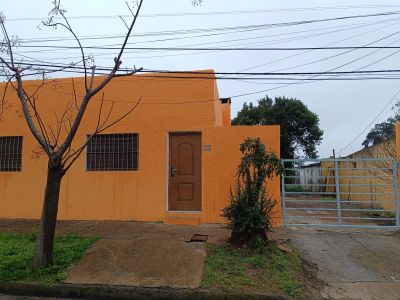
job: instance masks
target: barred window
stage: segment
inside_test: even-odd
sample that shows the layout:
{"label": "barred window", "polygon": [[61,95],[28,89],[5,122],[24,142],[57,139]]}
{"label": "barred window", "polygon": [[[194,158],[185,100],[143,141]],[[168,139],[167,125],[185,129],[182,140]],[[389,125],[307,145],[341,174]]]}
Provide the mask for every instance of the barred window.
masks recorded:
{"label": "barred window", "polygon": [[87,145],[87,154],[86,165],[87,171],[127,171],[138,170],[138,134],[102,134],[94,137]]}
{"label": "barred window", "polygon": [[8,137],[0,137],[0,172],[17,172],[21,171],[22,163],[22,136],[10,136]]}

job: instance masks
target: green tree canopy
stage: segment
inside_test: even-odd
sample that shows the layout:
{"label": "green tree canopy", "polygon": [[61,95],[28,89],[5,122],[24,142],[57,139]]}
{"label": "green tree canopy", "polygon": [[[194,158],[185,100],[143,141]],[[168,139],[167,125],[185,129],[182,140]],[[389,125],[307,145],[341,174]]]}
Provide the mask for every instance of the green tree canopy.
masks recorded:
{"label": "green tree canopy", "polygon": [[394,118],[393,117],[389,118],[384,122],[376,124],[375,125],[370,131],[367,135],[365,139],[362,144],[365,148],[367,148],[373,145],[379,144],[385,141],[395,137],[395,123],[398,122],[399,118],[398,116]]}
{"label": "green tree canopy", "polygon": [[386,121],[379,123],[375,124],[373,128],[370,130],[362,144],[366,148],[373,145],[379,144],[387,140],[391,139],[395,137],[395,124],[400,121],[400,100],[392,108],[394,115],[393,117],[389,117]]}
{"label": "green tree canopy", "polygon": [[301,101],[297,99],[281,97],[277,97],[273,100],[267,96],[259,100],[257,105],[244,103],[243,108],[238,112],[237,117],[233,119],[232,124],[235,125],[281,125],[281,158],[295,158],[301,156],[308,158],[317,158],[316,146],[320,144],[322,140],[323,132],[319,127],[319,119],[318,115],[310,111],[306,105]]}

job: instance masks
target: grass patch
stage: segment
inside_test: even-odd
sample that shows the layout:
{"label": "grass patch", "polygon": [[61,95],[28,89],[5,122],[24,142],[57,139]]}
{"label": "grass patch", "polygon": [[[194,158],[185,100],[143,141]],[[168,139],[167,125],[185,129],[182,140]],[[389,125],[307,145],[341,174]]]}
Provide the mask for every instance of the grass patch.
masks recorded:
{"label": "grass patch", "polygon": [[374,218],[387,218],[391,219],[396,218],[396,216],[395,212],[387,211],[383,212],[379,211],[369,211],[368,214],[369,217]]}
{"label": "grass patch", "polygon": [[253,292],[267,292],[282,293],[294,297],[298,297],[303,295],[303,283],[301,278],[302,270],[301,258],[298,252],[294,249],[290,254],[280,251],[276,246],[270,245],[263,251],[259,251],[237,248],[227,245],[219,245],[207,244],[207,257],[204,269],[203,276],[202,285],[207,288],[216,289],[239,293],[244,291]]}
{"label": "grass patch", "polygon": [[304,186],[288,185],[290,186],[286,186],[285,189],[286,192],[303,192],[305,191],[303,187]]}
{"label": "grass patch", "polygon": [[53,283],[58,282],[64,279],[66,275],[66,269],[72,264],[80,260],[85,252],[98,238],[96,237],[82,237],[74,235],[64,235],[56,236],[54,245],[53,260],[54,262],[52,266],[38,270],[33,270],[32,265],[36,236],[33,234],[18,234],[0,233],[0,281],[37,281],[47,283]]}

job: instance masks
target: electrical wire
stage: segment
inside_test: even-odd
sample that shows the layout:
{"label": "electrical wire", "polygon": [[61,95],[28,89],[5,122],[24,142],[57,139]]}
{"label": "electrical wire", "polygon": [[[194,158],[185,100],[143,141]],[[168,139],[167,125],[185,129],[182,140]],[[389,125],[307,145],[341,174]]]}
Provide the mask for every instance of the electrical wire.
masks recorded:
{"label": "electrical wire", "polygon": [[[301,12],[306,11],[336,10],[355,9],[364,9],[395,8],[400,7],[399,5],[358,5],[356,6],[336,6],[314,7],[310,7],[306,8],[302,7],[298,8],[274,9],[262,10],[264,9],[252,10],[222,11],[205,12],[189,13],[171,13],[149,14],[140,14],[142,18],[174,17],[199,16],[222,15],[252,14],[269,13]],[[110,19],[124,17],[132,17],[132,15],[84,15],[82,16],[71,16],[68,18],[72,20],[87,19]],[[16,22],[14,21],[42,21],[42,18],[34,17],[26,17],[24,18],[10,18],[6,21]],[[60,17],[55,19],[61,19]]]}
{"label": "electrical wire", "polygon": [[400,88],[391,99],[386,104],[383,108],[373,119],[355,138],[339,151],[339,155],[341,155],[342,152],[354,144],[374,123],[386,110],[399,95],[400,93]]}

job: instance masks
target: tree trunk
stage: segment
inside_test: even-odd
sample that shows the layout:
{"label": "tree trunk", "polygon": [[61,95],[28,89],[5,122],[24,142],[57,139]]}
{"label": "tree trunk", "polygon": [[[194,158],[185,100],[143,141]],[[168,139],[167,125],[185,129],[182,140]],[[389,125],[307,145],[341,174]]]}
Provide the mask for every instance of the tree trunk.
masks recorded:
{"label": "tree trunk", "polygon": [[55,233],[58,209],[59,195],[61,182],[63,175],[63,169],[61,165],[61,160],[57,158],[50,158],[48,165],[48,173],[43,205],[40,223],[36,242],[35,255],[33,261],[33,268],[37,269],[48,266],[52,263],[53,246]]}

